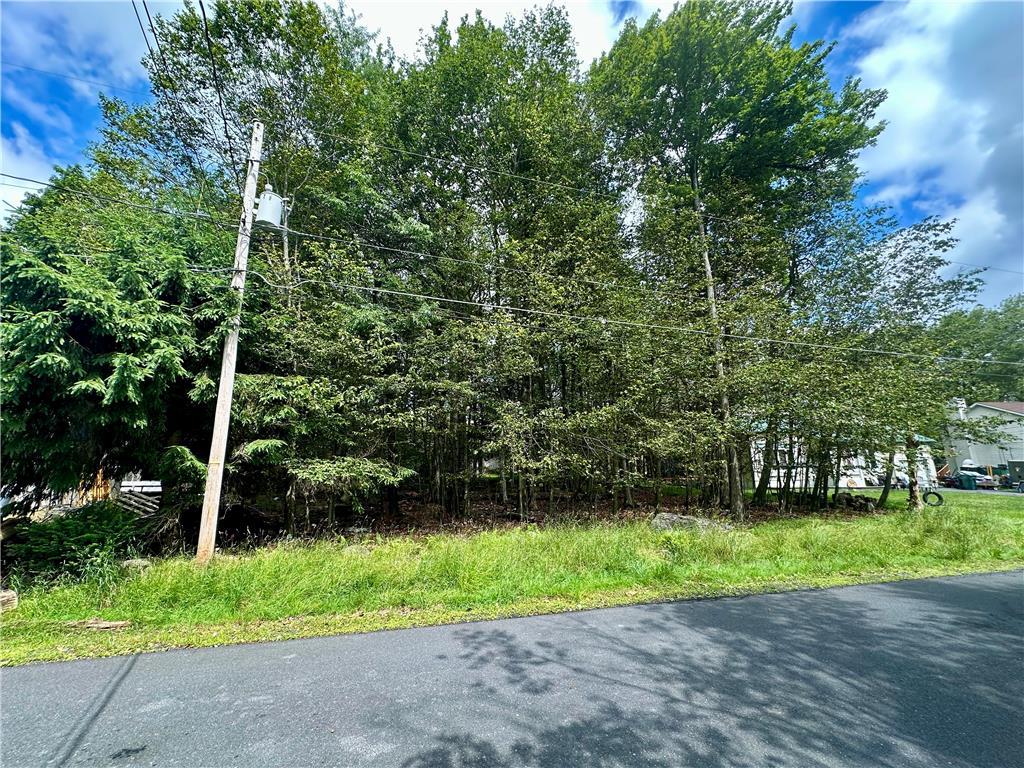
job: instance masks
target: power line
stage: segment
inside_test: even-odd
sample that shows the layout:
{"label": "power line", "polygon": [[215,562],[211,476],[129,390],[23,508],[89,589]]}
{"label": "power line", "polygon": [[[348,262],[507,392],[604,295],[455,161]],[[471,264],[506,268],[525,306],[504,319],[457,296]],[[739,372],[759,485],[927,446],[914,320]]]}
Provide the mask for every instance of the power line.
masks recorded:
{"label": "power line", "polygon": [[[529,330],[529,327],[515,321],[494,316],[474,315],[467,314],[443,307],[436,308],[447,316],[466,320],[475,321],[479,323]],[[1021,380],[1024,373],[1016,375],[993,373],[977,369],[968,373],[973,376],[981,376]],[[844,363],[848,366],[853,366],[859,363],[855,360],[836,360],[826,361],[828,365]],[[799,362],[812,363],[817,363],[821,360],[813,357],[809,360],[803,360]]]}
{"label": "power line", "polygon": [[146,46],[151,58],[153,58],[154,54],[147,35],[135,0],[130,0],[141,32]]}
{"label": "power line", "polygon": [[[0,176],[42,185],[53,189],[58,193],[62,192],[95,199],[128,207],[168,216],[197,219],[232,228],[238,226],[228,221],[216,218],[207,213],[179,211],[142,204],[127,200],[98,193],[66,187],[0,171]],[[24,189],[31,189],[17,185],[13,185],[3,182],[4,186],[11,186]]]}
{"label": "power line", "polygon": [[15,184],[10,182],[2,182],[2,185],[7,187],[26,190],[29,191],[38,192],[40,191],[38,186],[31,186]]}
{"label": "power line", "polygon": [[236,183],[239,183],[237,164],[232,147],[232,139],[226,115],[222,88],[216,63],[216,58],[213,47],[203,0],[198,1],[201,12],[203,28],[206,46],[210,57],[213,80],[218,99],[219,108],[223,123],[227,148],[231,162],[233,171],[236,177]]}
{"label": "power line", "polygon": [[[383,245],[354,237],[344,238],[295,230],[288,230],[289,235],[299,238],[370,248],[386,252],[464,264],[488,271],[492,270],[515,273],[561,281],[570,279],[605,289],[625,290],[638,295],[673,296],[689,299],[687,295],[673,291],[598,280],[577,275],[562,275],[545,271],[533,270],[446,256],[420,251]],[[83,190],[79,190],[5,173],[0,175],[24,181],[31,181],[60,191],[166,215],[177,215],[204,220],[225,228],[235,229],[237,224],[202,213],[181,212],[144,205],[125,200]],[[24,187],[3,182],[5,185],[35,191],[34,188]]]}
{"label": "power line", "polygon": [[7,67],[12,67],[50,76],[88,84],[99,87],[102,87],[134,94],[141,96],[149,97],[151,93],[128,88],[101,81],[74,76],[69,74],[54,72],[50,70],[42,69],[5,60],[0,62],[0,66]]}
{"label": "power line", "polygon": [[144,9],[153,38],[155,44],[165,71],[167,70],[166,60],[163,55],[162,50],[152,17],[150,14],[146,0],[142,0],[143,9]]}
{"label": "power line", "polygon": [[389,246],[361,240],[353,237],[348,239],[305,232],[298,230],[288,230],[288,234],[299,238],[338,243],[347,245],[364,246],[381,251],[464,264],[476,267],[485,271],[500,271],[546,278],[559,281],[573,280],[600,288],[624,290],[645,295],[656,295],[675,296],[688,299],[693,297],[673,291],[656,288],[647,288],[615,282],[597,280],[574,274],[564,275],[538,270],[532,270],[487,262],[483,263],[472,260]]}
{"label": "power line", "polygon": [[[463,306],[472,306],[491,311],[503,311],[535,316],[564,319],[622,327],[668,331],[706,337],[722,336],[729,339],[814,349],[881,355],[900,358],[919,359],[938,362],[960,362],[984,365],[1004,365],[1024,367],[1024,362],[957,357],[943,355],[905,352],[875,348],[827,344],[722,332],[644,322],[631,321],[615,318],[536,309],[445,297],[400,290],[314,279],[303,279],[287,285],[275,283],[256,270],[247,271],[270,287],[280,290],[291,290],[307,284],[325,285],[329,287],[432,301]],[[236,271],[232,268],[213,268],[196,265],[188,265],[193,271],[215,273]],[[189,216],[185,214],[146,208],[155,212]]]}
{"label": "power line", "polygon": [[988,265],[982,265],[948,259],[943,259],[950,264],[955,264],[983,270],[991,270],[1015,274],[1024,275],[1024,270],[1016,270],[999,267]]}
{"label": "power line", "polygon": [[[1024,367],[1024,362],[956,357],[862,347],[826,344],[788,339],[777,339],[744,334],[722,333],[700,329],[633,321],[623,319],[527,308],[462,299],[457,299],[413,292],[309,278],[285,285],[274,283],[256,270],[247,270],[270,287],[281,290],[290,290],[308,284],[324,285],[336,288],[460,305],[477,307],[492,311],[504,311],[536,316],[549,317],[624,327],[669,331],[702,336],[720,336],[736,340],[758,342],[805,348],[881,355],[944,362],[962,362],[989,365],[998,364]],[[204,267],[198,271],[206,271]]]}
{"label": "power line", "polygon": [[[634,329],[681,332],[706,336],[715,335],[714,331],[627,321],[616,319],[528,309],[464,300],[457,300],[412,293],[312,279],[304,279],[288,284],[275,283],[256,270],[249,269],[245,272],[258,278],[269,287],[282,291],[290,290],[309,284],[324,285],[338,289],[351,289],[399,295],[406,297],[416,297],[443,302],[473,305],[491,310],[503,310],[566,319],[584,320],[605,325],[625,326]],[[922,358],[936,362],[972,362],[982,364],[1024,365],[1018,362],[964,358],[832,345],[731,334],[723,334],[730,338],[843,351],[876,353],[890,356]],[[465,319],[523,329],[527,327],[508,319],[491,316],[467,315],[445,308],[439,308],[449,315]],[[208,267],[187,263],[186,268],[193,272],[208,274],[235,273],[235,267]],[[969,374],[1018,380],[1022,376],[987,372],[979,369]],[[111,249],[92,249],[103,253],[116,253]],[[84,254],[65,254],[85,258]]]}
{"label": "power line", "polygon": [[[41,183],[54,188],[110,202],[165,215],[185,217],[207,221],[217,226],[234,229],[235,225],[225,220],[220,220],[206,214],[175,211],[137,204],[130,201],[89,192],[60,187],[28,178],[0,172],[4,176],[30,182]],[[362,242],[355,238],[347,239],[298,231],[290,231],[294,236],[358,246],[364,245],[385,251],[432,258],[451,258],[456,261],[469,263],[479,267],[484,265],[452,257],[438,257],[429,253]],[[461,303],[476,306],[502,309],[529,314],[537,314],[574,319],[589,319],[585,317],[515,307],[443,298],[400,292],[396,294],[425,299]],[[840,349],[834,345],[819,345],[809,342],[797,342],[736,334],[722,333],[725,338],[825,349]],[[850,347],[845,350],[905,357],[913,353],[898,353],[894,351]],[[671,330],[713,337],[714,332],[683,328],[679,326],[661,326],[661,330]],[[642,327],[658,327],[647,324],[604,318],[595,318],[599,322],[620,325],[624,323]],[[984,364],[1024,365],[1007,361],[978,361],[966,358],[946,358],[960,362],[977,362]],[[353,289],[387,293],[387,289],[375,289],[363,286],[344,286]],[[602,284],[607,288],[623,288],[637,292],[645,290],[638,287]],[[262,274],[253,273],[269,285],[271,284]],[[296,287],[310,281],[302,281],[290,287]],[[567,278],[547,273],[540,273],[552,277]],[[515,270],[528,274],[537,274],[526,270]],[[918,355],[919,358],[932,359],[926,355]],[[659,289],[651,289],[651,293],[657,293]]]}

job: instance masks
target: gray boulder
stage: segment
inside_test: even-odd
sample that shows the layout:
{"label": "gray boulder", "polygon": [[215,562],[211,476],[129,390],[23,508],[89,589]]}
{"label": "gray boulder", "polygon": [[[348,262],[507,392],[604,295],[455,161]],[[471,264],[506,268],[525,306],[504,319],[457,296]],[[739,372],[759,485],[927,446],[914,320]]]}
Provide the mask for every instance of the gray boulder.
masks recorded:
{"label": "gray boulder", "polygon": [[681,529],[703,531],[711,529],[720,530],[732,530],[732,525],[707,518],[664,512],[659,512],[652,518],[651,525],[654,529],[664,531]]}

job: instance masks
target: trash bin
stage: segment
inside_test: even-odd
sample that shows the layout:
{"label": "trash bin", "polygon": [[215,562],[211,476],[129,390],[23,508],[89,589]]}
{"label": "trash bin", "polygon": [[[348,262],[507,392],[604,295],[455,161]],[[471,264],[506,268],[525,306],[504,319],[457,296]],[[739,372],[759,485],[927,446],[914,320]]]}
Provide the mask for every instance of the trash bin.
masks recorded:
{"label": "trash bin", "polygon": [[973,476],[968,474],[964,474],[959,477],[960,485],[963,490],[977,490],[976,478]]}

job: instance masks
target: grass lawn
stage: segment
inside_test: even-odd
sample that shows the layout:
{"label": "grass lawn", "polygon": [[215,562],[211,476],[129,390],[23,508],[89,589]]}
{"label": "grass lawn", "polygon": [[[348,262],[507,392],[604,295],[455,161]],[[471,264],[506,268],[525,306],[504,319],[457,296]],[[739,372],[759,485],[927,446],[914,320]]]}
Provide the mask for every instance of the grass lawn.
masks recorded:
{"label": "grass lawn", "polygon": [[[460,537],[448,535],[373,539],[352,547],[340,542],[279,546],[237,556],[221,555],[207,568],[196,568],[188,558],[160,559],[142,573],[126,573],[106,583],[86,582],[24,591],[19,607],[0,618],[0,664],[72,658],[417,626],[679,598],[717,596],[1024,567],[1024,497],[977,494],[947,494],[945,507],[919,513],[895,512],[849,519],[819,517],[768,522],[727,531],[659,533],[638,522],[503,530]],[[69,622],[92,618],[131,622],[125,629],[101,630],[70,627]],[[891,504],[903,505],[906,494],[892,494]]]}

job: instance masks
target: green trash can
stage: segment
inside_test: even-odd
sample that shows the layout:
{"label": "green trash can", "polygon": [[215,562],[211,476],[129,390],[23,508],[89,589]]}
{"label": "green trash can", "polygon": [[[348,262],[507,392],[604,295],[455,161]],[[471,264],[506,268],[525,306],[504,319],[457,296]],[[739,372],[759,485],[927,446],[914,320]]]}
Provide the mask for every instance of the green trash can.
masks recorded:
{"label": "green trash can", "polygon": [[960,487],[965,490],[977,490],[976,478],[973,475],[967,474],[959,475]]}

